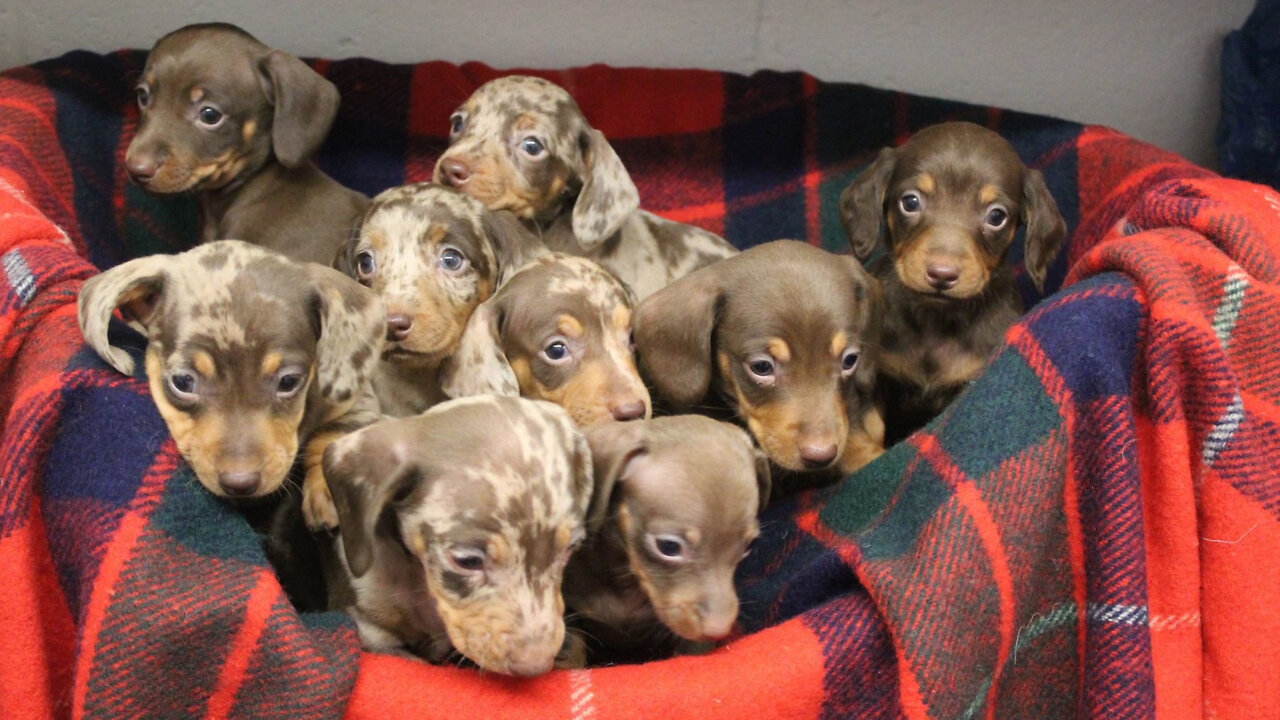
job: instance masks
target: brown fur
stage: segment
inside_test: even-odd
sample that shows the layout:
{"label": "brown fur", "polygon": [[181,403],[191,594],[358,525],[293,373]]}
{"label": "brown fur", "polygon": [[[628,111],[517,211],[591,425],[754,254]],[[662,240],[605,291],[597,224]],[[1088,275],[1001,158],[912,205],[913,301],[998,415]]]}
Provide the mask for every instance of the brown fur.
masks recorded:
{"label": "brown fur", "polygon": [[[1000,135],[972,123],[943,123],[921,130],[900,148],[882,150],[875,163],[858,175],[841,197],[841,216],[855,254],[864,261],[872,260],[871,270],[885,287],[886,313],[878,397],[885,411],[887,441],[896,442],[934,417],[977,375],[1009,326],[1022,312],[1021,299],[1005,259],[1019,225],[1026,226],[1026,270],[1038,289],[1043,290],[1046,274],[1065,236],[1065,224],[1039,172],[1025,166],[1012,148]],[[998,227],[988,222],[994,209],[1004,214],[1005,222]],[[917,200],[920,208],[909,212],[908,194]],[[878,249],[886,252],[873,260]]]}

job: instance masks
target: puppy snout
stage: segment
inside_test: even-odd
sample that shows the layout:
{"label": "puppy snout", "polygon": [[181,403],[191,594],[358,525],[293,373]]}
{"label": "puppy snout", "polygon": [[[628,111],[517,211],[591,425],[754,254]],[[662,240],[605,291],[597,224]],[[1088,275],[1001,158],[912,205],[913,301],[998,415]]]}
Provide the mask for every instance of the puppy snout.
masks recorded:
{"label": "puppy snout", "polygon": [[413,324],[413,319],[409,315],[401,313],[389,314],[386,319],[386,340],[394,342],[402,342],[407,338]]}
{"label": "puppy snout", "polygon": [[222,471],[218,473],[218,484],[228,496],[239,497],[251,496],[257,492],[261,486],[261,472],[254,470],[250,471]]}
{"label": "puppy snout", "polygon": [[512,653],[507,668],[511,675],[521,677],[533,677],[545,674],[552,669],[555,657],[551,654],[537,650]]}
{"label": "puppy snout", "polygon": [[803,442],[799,448],[799,453],[802,463],[809,469],[826,467],[836,460],[838,452],[837,442],[829,441],[819,441]]}
{"label": "puppy snout", "polygon": [[609,409],[614,419],[620,421],[625,421],[641,419],[645,417],[647,409],[646,405],[641,399],[634,399],[610,404]]}
{"label": "puppy snout", "polygon": [[960,277],[960,268],[956,263],[945,261],[933,261],[926,266],[926,276],[929,283],[933,288],[942,291],[949,290],[956,285]]}
{"label": "puppy snout", "polygon": [[126,168],[129,176],[132,181],[140,185],[145,185],[154,179],[159,167],[159,163],[154,157],[146,156],[131,157],[126,158]]}
{"label": "puppy snout", "polygon": [[442,178],[446,184],[456,187],[464,185],[472,176],[472,169],[464,162],[455,158],[450,158],[442,161]]}

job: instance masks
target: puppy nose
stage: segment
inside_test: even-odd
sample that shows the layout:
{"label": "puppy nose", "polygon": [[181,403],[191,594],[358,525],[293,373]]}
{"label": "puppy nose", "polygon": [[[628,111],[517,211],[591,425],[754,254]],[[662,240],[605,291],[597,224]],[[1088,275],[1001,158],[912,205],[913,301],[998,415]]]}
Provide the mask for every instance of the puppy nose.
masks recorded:
{"label": "puppy nose", "polygon": [[829,444],[821,443],[812,443],[799,446],[800,457],[804,465],[809,468],[819,468],[827,466],[836,459],[837,451],[837,446],[834,442]]}
{"label": "puppy nose", "polygon": [[444,178],[447,184],[454,186],[460,186],[464,184],[470,179],[472,172],[468,165],[461,161],[456,159],[448,159],[443,162]]}
{"label": "puppy nose", "polygon": [[261,483],[261,473],[257,471],[230,471],[219,473],[218,478],[219,485],[228,496],[249,496],[257,491]]}
{"label": "puppy nose", "polygon": [[412,318],[405,314],[391,314],[387,316],[386,323],[387,327],[386,336],[386,340],[398,342],[405,340],[409,333],[413,323]]}
{"label": "puppy nose", "polygon": [[645,415],[646,407],[644,402],[638,399],[610,405],[609,409],[612,415],[615,420],[624,421],[642,419]]}
{"label": "puppy nose", "polygon": [[154,178],[158,169],[158,165],[153,158],[127,158],[126,163],[127,171],[131,179],[138,184],[144,185]]}
{"label": "puppy nose", "polygon": [[946,290],[952,288],[957,282],[960,276],[960,271],[958,267],[954,265],[946,263],[930,263],[926,269],[926,273],[928,281],[933,288],[940,290]]}

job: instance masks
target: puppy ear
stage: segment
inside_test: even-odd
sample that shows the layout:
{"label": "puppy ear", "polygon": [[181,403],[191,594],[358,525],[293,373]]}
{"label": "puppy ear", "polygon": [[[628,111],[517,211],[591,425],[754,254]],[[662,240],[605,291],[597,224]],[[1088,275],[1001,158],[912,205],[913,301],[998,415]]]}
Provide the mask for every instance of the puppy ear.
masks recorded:
{"label": "puppy ear", "polygon": [[865,260],[873,253],[881,239],[881,227],[883,219],[883,208],[888,182],[896,163],[896,150],[886,147],[881,150],[876,160],[861,172],[841,194],[839,206],[842,224],[849,239],[854,255],[860,260]]}
{"label": "puppy ear", "polygon": [[424,480],[423,468],[411,461],[400,462],[388,472],[379,472],[378,468],[386,462],[389,451],[378,442],[361,442],[369,435],[360,433],[347,436],[330,445],[326,450],[323,460],[324,475],[338,513],[344,552],[348,567],[353,577],[363,576],[373,564],[377,527],[388,503],[407,495]]}
{"label": "puppy ear", "polygon": [[713,264],[678,279],[644,300],[637,309],[633,326],[639,364],[645,376],[665,399],[686,408],[702,401],[710,388],[713,360],[711,342],[718,309],[724,293],[720,270]]}
{"label": "puppy ear", "polygon": [[645,423],[641,422],[608,421],[587,427],[583,431],[590,448],[594,477],[594,487],[590,507],[587,513],[587,531],[593,534],[599,531],[606,521],[612,506],[612,497],[614,488],[631,461],[648,452]]}
{"label": "puppy ear", "polygon": [[573,462],[575,495],[575,508],[589,519],[589,509],[594,500],[595,476],[592,451],[589,443],[585,436],[575,428],[572,435],[573,441]]}
{"label": "puppy ear", "polygon": [[619,157],[600,131],[589,128],[584,131],[580,141],[585,169],[582,187],[572,212],[572,228],[575,237],[582,246],[590,248],[598,245],[618,231],[624,221],[640,207],[638,191]]}
{"label": "puppy ear", "polygon": [[878,279],[867,272],[858,261],[848,256],[841,256],[855,283],[853,298],[858,304],[857,313],[859,332],[860,357],[855,372],[853,385],[865,395],[873,390],[877,369],[877,362],[882,336],[885,307],[883,288]]}
{"label": "puppy ear", "polygon": [[770,464],[767,455],[759,448],[752,445],[752,451],[754,460],[759,497],[757,509],[757,513],[765,509],[770,500],[772,484]]}
{"label": "puppy ear", "polygon": [[482,394],[519,396],[518,382],[501,346],[500,327],[503,312],[499,297],[493,297],[478,306],[469,319],[459,339],[458,347],[454,354],[443,362],[440,371],[441,388],[451,399]]}
{"label": "puppy ear", "polygon": [[1043,292],[1048,269],[1056,257],[1066,235],[1066,225],[1040,171],[1028,168],[1023,175],[1023,221],[1026,226],[1024,256],[1026,269],[1038,291]]}
{"label": "puppy ear", "polygon": [[504,210],[491,211],[486,209],[481,214],[482,229],[492,245],[497,263],[496,286],[501,286],[521,267],[530,260],[548,252],[539,239],[520,223],[519,219],[511,212]]}
{"label": "puppy ear", "polygon": [[318,331],[316,387],[331,405],[342,405],[351,402],[369,382],[380,358],[385,341],[386,311],[382,301],[370,291],[339,271],[313,263],[306,263],[305,268],[313,289],[313,320]]}
{"label": "puppy ear", "polygon": [[132,375],[135,364],[133,358],[121,348],[110,345],[108,338],[109,322],[116,309],[120,309],[131,326],[146,335],[158,319],[161,296],[166,284],[167,270],[176,259],[172,255],[153,255],[129,261],[96,275],[85,282],[78,297],[78,320],[83,335],[87,343],[110,365],[126,375]]}
{"label": "puppy ear", "polygon": [[334,84],[321,76],[299,59],[280,50],[271,50],[260,62],[261,77],[264,81],[264,90],[274,106],[272,141],[275,155],[284,166],[292,168],[300,166],[317,151],[325,139],[336,117],[340,99],[339,92]]}

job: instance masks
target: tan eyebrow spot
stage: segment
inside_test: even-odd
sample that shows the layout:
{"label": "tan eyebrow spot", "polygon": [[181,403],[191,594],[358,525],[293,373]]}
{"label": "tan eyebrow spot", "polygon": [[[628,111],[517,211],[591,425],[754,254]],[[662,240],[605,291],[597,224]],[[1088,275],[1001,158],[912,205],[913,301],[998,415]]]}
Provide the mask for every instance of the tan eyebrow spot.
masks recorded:
{"label": "tan eyebrow spot", "polygon": [[981,188],[979,198],[981,203],[985,205],[993,202],[1000,196],[1000,190],[996,185],[986,184]]}
{"label": "tan eyebrow spot", "polygon": [[555,541],[557,549],[563,549],[569,546],[572,540],[573,528],[570,524],[566,523],[557,527],[555,537]]}
{"label": "tan eyebrow spot", "polygon": [[204,88],[200,86],[191,88],[190,95],[191,102],[198,102],[202,100],[205,94]]}
{"label": "tan eyebrow spot", "polygon": [[278,352],[270,352],[263,358],[262,367],[262,372],[263,376],[270,376],[275,374],[280,368],[283,362],[283,355]]}
{"label": "tan eyebrow spot", "polygon": [[831,348],[831,352],[834,357],[840,358],[848,343],[848,335],[843,331],[837,331],[832,338]]}
{"label": "tan eyebrow spot", "polygon": [[500,536],[496,536],[491,538],[488,544],[488,554],[490,558],[495,564],[499,565],[506,561],[510,553],[510,549],[504,539]]}
{"label": "tan eyebrow spot", "polygon": [[243,141],[247,144],[251,142],[256,133],[257,128],[255,120],[249,119],[242,125],[242,135]]}
{"label": "tan eyebrow spot", "polygon": [[685,534],[685,538],[689,544],[696,546],[700,544],[702,540],[702,534],[699,528],[690,528]]}
{"label": "tan eyebrow spot", "polygon": [[933,176],[928,173],[921,173],[917,179],[917,186],[920,191],[926,194],[933,194],[936,190],[936,182]]}
{"label": "tan eyebrow spot", "polygon": [[557,327],[560,332],[568,337],[577,338],[581,337],[584,333],[583,325],[577,319],[572,316],[562,314],[557,317]]}
{"label": "tan eyebrow spot", "polygon": [[621,331],[628,329],[630,327],[632,319],[632,314],[630,310],[624,306],[619,306],[614,309],[613,314],[612,321],[614,329]]}
{"label": "tan eyebrow spot", "polygon": [[441,243],[447,234],[447,229],[442,225],[433,223],[428,229],[424,236],[428,244],[433,245],[437,245]]}
{"label": "tan eyebrow spot", "polygon": [[386,245],[385,235],[379,231],[370,233],[367,237],[369,243],[377,253],[381,253],[384,249]]}
{"label": "tan eyebrow spot", "polygon": [[789,362],[791,358],[791,352],[788,344],[783,340],[779,338],[770,338],[767,344],[767,349],[774,358],[783,363]]}
{"label": "tan eyebrow spot", "polygon": [[211,378],[216,376],[216,365],[212,356],[205,351],[200,351],[193,354],[192,361],[193,368],[205,378]]}

